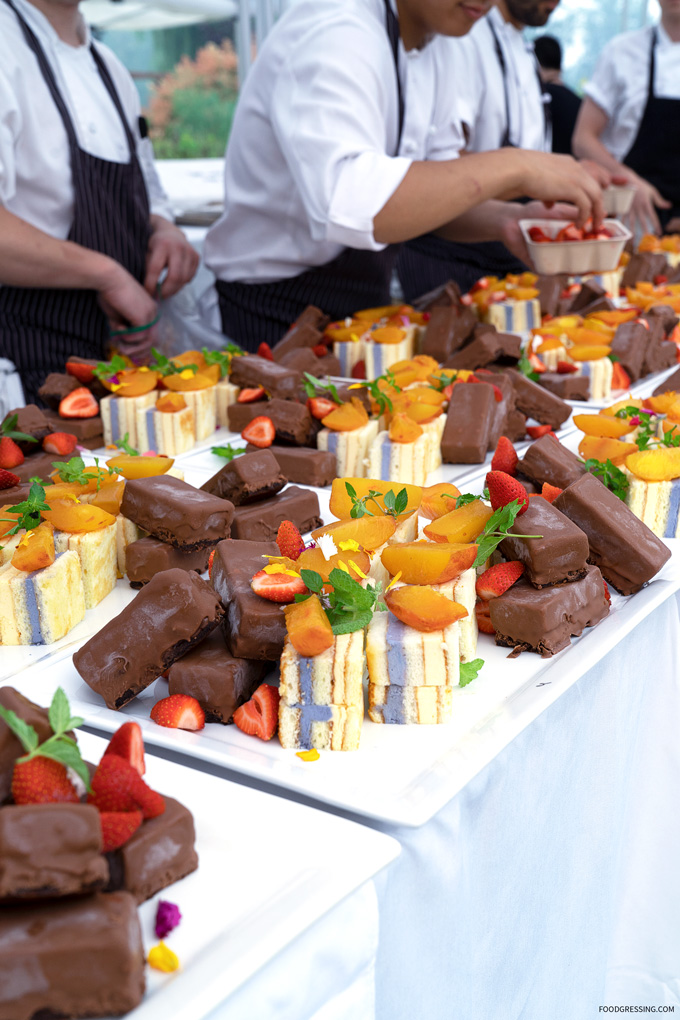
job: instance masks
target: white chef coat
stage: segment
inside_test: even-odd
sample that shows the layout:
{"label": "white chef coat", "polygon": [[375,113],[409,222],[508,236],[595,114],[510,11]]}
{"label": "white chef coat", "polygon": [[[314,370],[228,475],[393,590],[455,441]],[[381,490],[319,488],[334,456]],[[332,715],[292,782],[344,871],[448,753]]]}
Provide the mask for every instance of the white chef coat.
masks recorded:
{"label": "white chef coat", "polygon": [[463,145],[452,116],[445,41],[437,36],[421,50],[406,51],[399,42],[399,63],[406,113],[398,155],[398,93],[393,51],[386,31],[384,0],[301,0],[282,17],[264,43],[244,85],[236,112],[225,161],[225,212],[208,233],[204,259],[220,280],[264,283],[295,276],[310,267],[328,263],[346,247],[377,251],[385,247],[373,238],[373,219],[401,183],[413,160],[455,158]]}
{"label": "white chef coat", "polygon": [[[600,139],[616,160],[622,161],[635,141],[647,100],[648,90],[652,27],[621,34],[610,40],[603,50],[593,76],[584,91],[610,118]],[[658,25],[655,58],[655,95],[660,98],[680,99],[680,42],[674,43],[661,25]]]}
{"label": "white chef coat", "polygon": [[[526,41],[521,31],[505,20],[497,7],[492,7],[487,15],[479,20],[466,36],[449,40],[454,88],[451,100],[463,135],[467,140],[467,151],[480,152],[495,150],[500,146],[508,125],[511,145],[527,149],[549,151],[551,147],[550,130],[546,131],[544,103],[538,79],[536,58],[531,44]],[[506,64],[506,81],[510,122],[507,126],[506,95],[502,69],[497,55],[492,24]]]}
{"label": "white chef coat", "polygon": [[[74,197],[68,140],[64,126],[33,53],[29,48],[15,14],[4,2],[0,2],[0,204],[17,216],[54,237],[66,239],[72,223]],[[90,32],[85,26],[85,45],[73,47],[63,42],[44,15],[27,0],[14,0],[16,7],[35,33],[45,52],[72,118],[81,148],[92,155],[115,162],[128,163],[129,148],[119,115],[105,87],[89,50]],[[134,82],[125,68],[107,47],[97,44],[113,80],[137,144],[138,154],[148,189],[151,212],[172,219],[172,212],[154,168],[151,142],[141,139],[139,129],[140,101]]]}

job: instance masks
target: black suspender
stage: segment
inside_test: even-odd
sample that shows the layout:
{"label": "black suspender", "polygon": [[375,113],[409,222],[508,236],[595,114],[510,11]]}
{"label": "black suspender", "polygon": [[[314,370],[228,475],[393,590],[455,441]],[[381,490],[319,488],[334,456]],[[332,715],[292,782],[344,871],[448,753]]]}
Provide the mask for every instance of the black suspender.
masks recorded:
{"label": "black suspender", "polygon": [[398,19],[391,6],[390,0],[384,0],[385,5],[387,33],[391,44],[394,61],[397,84],[398,96],[398,127],[397,154],[403,131],[405,112],[405,105],[401,79],[399,68],[399,48],[400,32]]}
{"label": "black suspender", "polygon": [[[517,147],[517,143],[513,142],[510,135],[510,106],[507,73],[507,66],[498,35],[490,17],[487,14],[487,22],[493,37],[496,56],[500,67],[503,80],[505,107],[505,129],[501,141],[501,146]],[[551,113],[549,104],[546,100],[546,95],[537,65],[535,71],[543,107],[543,112],[545,127],[545,137],[547,141],[551,120]]]}

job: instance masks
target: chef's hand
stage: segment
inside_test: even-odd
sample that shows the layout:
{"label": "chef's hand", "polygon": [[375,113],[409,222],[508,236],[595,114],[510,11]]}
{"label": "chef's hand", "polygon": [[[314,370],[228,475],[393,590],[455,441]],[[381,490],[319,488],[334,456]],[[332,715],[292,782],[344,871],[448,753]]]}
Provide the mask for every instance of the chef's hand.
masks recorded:
{"label": "chef's hand", "polygon": [[167,272],[161,290],[162,297],[169,297],[176,293],[194,277],[200,261],[198,254],[189,242],[182,231],[169,221],[159,216],[151,216],[152,232],[148,247],[144,286],[150,294],[155,294],[160,275],[165,269]]}
{"label": "chef's hand", "polygon": [[616,182],[622,183],[622,178],[614,178],[609,170],[593,160],[583,159],[579,161],[580,166],[590,174],[598,184],[603,189]]}
{"label": "chef's hand", "polygon": [[556,201],[571,203],[576,207],[576,215],[572,217],[578,226],[583,226],[591,216],[596,230],[600,226],[604,217],[601,188],[592,175],[570,156],[518,149],[501,151],[510,153],[509,158],[520,162],[519,175],[523,193],[552,207]]}
{"label": "chef's hand", "polygon": [[535,201],[520,205],[508,204],[507,211],[501,218],[501,239],[504,245],[521,261],[531,268],[533,264],[522,233],[519,226],[519,220],[530,219],[552,219],[568,221],[574,221],[578,211],[576,207],[567,203],[557,203],[548,207],[540,202]]}
{"label": "chef's hand", "polygon": [[666,233],[670,234],[679,233],[680,231],[680,217],[674,217],[666,224]]}
{"label": "chef's hand", "polygon": [[[112,331],[132,326],[140,326],[150,322],[156,317],[157,305],[144,288],[118,263],[113,260],[107,260],[104,273],[98,289],[99,303],[108,318]],[[148,354],[153,341],[150,330],[143,333],[131,334],[128,339],[124,335],[116,339],[116,345],[123,354],[127,354],[139,364]]]}
{"label": "chef's hand", "polygon": [[628,225],[634,232],[637,225],[643,233],[661,234],[662,231],[656,208],[666,209],[671,207],[672,203],[666,200],[652,184],[630,171],[628,175],[628,182],[636,187],[636,192],[628,219]]}

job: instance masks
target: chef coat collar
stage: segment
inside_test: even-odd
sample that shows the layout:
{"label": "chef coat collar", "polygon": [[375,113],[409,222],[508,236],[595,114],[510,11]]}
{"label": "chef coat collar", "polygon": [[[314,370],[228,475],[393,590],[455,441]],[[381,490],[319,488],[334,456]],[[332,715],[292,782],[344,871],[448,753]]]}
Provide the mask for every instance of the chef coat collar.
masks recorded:
{"label": "chef coat collar", "polygon": [[665,50],[678,44],[672,40],[666,31],[661,22],[656,25],[657,39],[657,48]]}
{"label": "chef coat collar", "polygon": [[41,40],[47,40],[53,47],[60,47],[66,50],[79,52],[90,47],[91,41],[91,35],[90,28],[82,14],[79,11],[80,23],[80,33],[82,40],[82,45],[78,47],[73,47],[62,40],[46,16],[28,0],[13,0],[17,9],[35,32],[40,34]]}

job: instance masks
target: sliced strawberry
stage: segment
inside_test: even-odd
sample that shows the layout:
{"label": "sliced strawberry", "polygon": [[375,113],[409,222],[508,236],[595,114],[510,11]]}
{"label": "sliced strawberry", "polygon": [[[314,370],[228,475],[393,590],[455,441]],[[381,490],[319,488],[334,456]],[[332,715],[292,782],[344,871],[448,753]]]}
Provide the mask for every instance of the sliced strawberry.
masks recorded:
{"label": "sliced strawberry", "polygon": [[480,599],[487,600],[498,597],[510,588],[522,575],[525,569],[523,564],[518,561],[510,561],[490,567],[479,576],[476,582],[476,592]]}
{"label": "sliced strawberry", "polygon": [[351,370],[351,378],[356,379],[362,380],[366,378],[366,369],[365,360],[361,359],[355,363]]}
{"label": "sliced strawberry", "polygon": [[562,489],[544,481],[540,495],[549,502],[551,503],[562,493]]}
{"label": "sliced strawberry", "polygon": [[103,756],[111,754],[121,757],[134,767],[141,777],[145,772],[144,746],[142,732],[138,722],[128,721],[121,726],[114,734],[106,748]]}
{"label": "sliced strawberry", "polygon": [[501,436],[499,440],[491,462],[491,469],[495,471],[501,471],[513,476],[517,473],[518,456],[512,443],[507,437]]}
{"label": "sliced strawberry", "polygon": [[77,444],[77,437],[71,433],[61,432],[55,432],[43,437],[42,444],[44,450],[49,453],[62,456],[68,456],[74,451]]}
{"label": "sliced strawberry", "polygon": [[215,548],[210,553],[209,557],[208,566],[208,572],[210,578],[212,575],[212,570],[213,562],[215,554]]}
{"label": "sliced strawberry", "polygon": [[557,242],[574,241],[582,241],[584,238],[584,232],[574,224],[570,223],[559,231],[555,239]]}
{"label": "sliced strawberry", "polygon": [[626,390],[630,387],[631,383],[630,377],[623,367],[619,362],[614,362],[612,368],[612,381],[611,383],[612,389],[621,390]]}
{"label": "sliced strawberry", "polygon": [[279,549],[282,556],[289,558],[293,560],[297,560],[304,548],[304,543],[299,530],[291,521],[285,520],[279,525],[276,540]]}
{"label": "sliced strawberry", "polygon": [[545,435],[553,432],[552,426],[545,424],[541,425],[533,426],[527,426],[526,429],[527,434],[533,439],[537,439]]}
{"label": "sliced strawberry", "polygon": [[659,286],[664,285],[668,283],[668,276],[663,274],[658,274],[654,279],[655,285]]}
{"label": "sliced strawberry", "polygon": [[461,296],[460,301],[461,305],[469,307],[473,304],[473,299],[472,295],[468,293]]}
{"label": "sliced strawberry", "polygon": [[471,286],[469,293],[473,294],[481,290],[488,289],[489,285],[488,277],[484,276],[478,280]]}
{"label": "sliced strawberry", "polygon": [[142,824],[143,818],[141,811],[136,810],[128,812],[100,812],[100,822],[102,833],[102,853],[108,853],[120,848],[126,843]]}
{"label": "sliced strawberry", "polygon": [[275,428],[271,419],[263,414],[254,418],[242,431],[241,436],[243,439],[260,448],[266,448],[273,444],[275,437]]}
{"label": "sliced strawberry", "polygon": [[259,386],[257,387],[241,389],[237,398],[237,402],[244,404],[254,402],[262,399],[266,396],[264,388],[265,387]]}
{"label": "sliced strawberry", "polygon": [[546,371],[546,366],[537,354],[531,353],[528,358],[530,364],[534,372],[536,372],[540,374]]}
{"label": "sliced strawberry", "polygon": [[0,467],[9,470],[23,463],[25,459],[23,452],[15,442],[9,437],[4,436],[0,438]]}
{"label": "sliced strawberry", "polygon": [[503,398],[503,394],[501,389],[497,385],[493,384],[492,385],[494,391],[494,395],[496,402],[502,402]]}
{"label": "sliced strawberry", "polygon": [[557,373],[562,374],[570,374],[578,372],[578,367],[575,363],[562,360],[557,361]]}
{"label": "sliced strawberry", "polygon": [[233,717],[235,723],[244,733],[256,736],[263,740],[270,740],[276,732],[278,724],[279,690],[270,684],[262,684],[255,692],[250,700],[236,710]]}
{"label": "sliced strawberry", "polygon": [[312,351],[318,358],[324,358],[328,353],[328,348],[324,343],[320,343],[312,347]]}
{"label": "sliced strawberry", "polygon": [[60,402],[58,412],[60,417],[69,418],[89,418],[94,417],[99,414],[99,406],[95,398],[87,387],[80,387],[63,398]]}
{"label": "sliced strawberry", "polygon": [[293,577],[285,573],[266,573],[264,569],[256,573],[251,582],[252,590],[261,597],[277,603],[294,603],[296,594],[304,594],[308,591],[301,578],[297,576]]}
{"label": "sliced strawberry", "polygon": [[541,243],[550,242],[551,239],[540,226],[534,226],[528,229],[528,233],[531,239],[535,243]]}
{"label": "sliced strawberry", "polygon": [[178,728],[195,731],[205,727],[205,713],[197,699],[185,694],[173,694],[156,703],[153,707],[150,714],[152,720],[161,726],[172,728]]}
{"label": "sliced strawberry", "polygon": [[38,756],[26,761],[17,761],[14,767],[12,782],[12,796],[16,805],[55,802],[69,802],[76,803],[80,800],[78,793],[68,777],[66,766],[52,759]]}
{"label": "sliced strawberry", "polygon": [[0,468],[0,490],[6,489],[20,484],[20,477],[3,468]]}
{"label": "sliced strawberry", "polygon": [[528,495],[523,485],[516,479],[505,472],[493,470],[486,474],[486,484],[489,490],[489,495],[492,508],[495,511],[517,499],[521,500],[521,504],[518,516],[525,512],[529,504]]}
{"label": "sliced strawberry", "polygon": [[611,596],[609,590],[606,580],[605,581],[603,577],[603,582],[605,597],[608,602],[611,603]]}
{"label": "sliced strawberry", "polygon": [[337,408],[337,404],[328,398],[322,397],[308,398],[306,404],[312,416],[317,419],[321,420]]}
{"label": "sliced strawberry", "polygon": [[72,376],[85,385],[92,381],[95,366],[86,363],[74,362],[70,360],[66,362],[66,373]]}
{"label": "sliced strawberry", "polygon": [[263,342],[258,345],[257,355],[262,358],[266,360],[274,361],[272,350],[269,344],[265,342]]}
{"label": "sliced strawberry", "polygon": [[111,812],[140,810],[145,818],[157,817],[165,811],[165,802],[163,797],[146,784],[135,767],[130,762],[115,754],[105,753],[91,781],[91,791],[88,795],[88,803],[94,804],[100,811]]}
{"label": "sliced strawberry", "polygon": [[495,630],[491,623],[488,602],[484,601],[477,601],[475,608],[475,614],[479,631],[486,634],[495,635]]}

